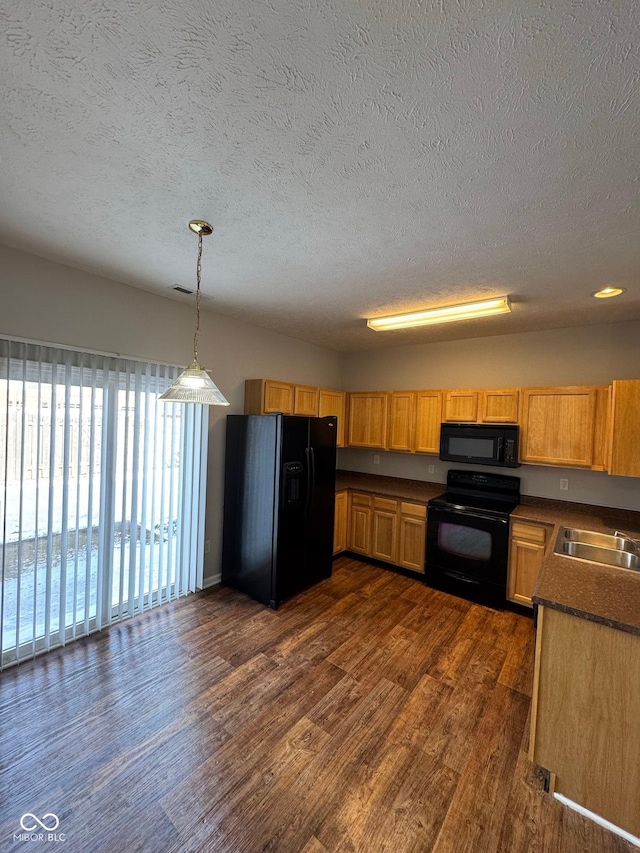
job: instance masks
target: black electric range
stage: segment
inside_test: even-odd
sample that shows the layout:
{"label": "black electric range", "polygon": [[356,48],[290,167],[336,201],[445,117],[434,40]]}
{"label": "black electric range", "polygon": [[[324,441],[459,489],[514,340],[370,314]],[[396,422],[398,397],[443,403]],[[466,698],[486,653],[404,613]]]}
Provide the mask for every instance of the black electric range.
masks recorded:
{"label": "black electric range", "polygon": [[447,492],[428,501],[425,578],[428,584],[466,598],[496,607],[505,607],[509,536],[509,517],[520,501],[520,477],[459,470],[449,470],[447,477]]}

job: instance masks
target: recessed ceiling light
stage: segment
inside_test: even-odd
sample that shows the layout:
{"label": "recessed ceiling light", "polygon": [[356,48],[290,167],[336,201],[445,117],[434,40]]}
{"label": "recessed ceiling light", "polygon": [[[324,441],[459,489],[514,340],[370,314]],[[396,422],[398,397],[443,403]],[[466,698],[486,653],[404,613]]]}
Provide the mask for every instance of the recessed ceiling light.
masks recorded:
{"label": "recessed ceiling light", "polygon": [[497,314],[507,313],[511,311],[509,300],[507,296],[476,302],[456,305],[403,314],[366,319],[369,328],[378,331],[407,328],[481,317]]}
{"label": "recessed ceiling light", "polygon": [[624,289],[615,287],[610,287],[610,286],[591,294],[597,298],[607,298],[619,295],[624,292]]}

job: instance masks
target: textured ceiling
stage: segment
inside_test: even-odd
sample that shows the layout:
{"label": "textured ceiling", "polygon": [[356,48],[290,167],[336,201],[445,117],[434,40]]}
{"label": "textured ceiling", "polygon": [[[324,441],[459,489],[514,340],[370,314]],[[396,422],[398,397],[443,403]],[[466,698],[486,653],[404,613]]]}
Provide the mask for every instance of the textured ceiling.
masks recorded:
{"label": "textured ceiling", "polygon": [[[640,318],[640,4],[635,0],[225,0],[5,0],[0,8],[0,242],[174,298],[171,284],[194,285],[196,240],[185,227],[190,217],[208,218],[217,229],[204,245],[203,288],[213,310],[340,350]],[[512,315],[410,331],[378,334],[365,328],[364,317],[509,293],[515,306]],[[589,294],[610,282],[628,289],[615,300],[594,300]]]}

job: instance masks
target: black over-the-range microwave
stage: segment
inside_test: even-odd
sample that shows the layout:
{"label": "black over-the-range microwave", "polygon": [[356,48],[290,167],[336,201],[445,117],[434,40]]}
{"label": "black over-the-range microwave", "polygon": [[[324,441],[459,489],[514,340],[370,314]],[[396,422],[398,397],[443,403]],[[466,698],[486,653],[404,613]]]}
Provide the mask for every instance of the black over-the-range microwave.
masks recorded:
{"label": "black over-the-range microwave", "polygon": [[493,426],[478,424],[452,423],[443,423],[441,427],[439,456],[441,460],[464,463],[489,465],[499,467],[521,467],[518,459],[519,429],[517,425]]}

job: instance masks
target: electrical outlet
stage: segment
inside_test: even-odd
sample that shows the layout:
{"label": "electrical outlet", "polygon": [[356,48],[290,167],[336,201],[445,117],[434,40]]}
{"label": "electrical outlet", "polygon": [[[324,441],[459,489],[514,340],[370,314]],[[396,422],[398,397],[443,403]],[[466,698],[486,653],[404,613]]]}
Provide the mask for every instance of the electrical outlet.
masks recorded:
{"label": "electrical outlet", "polygon": [[560,490],[569,490],[569,483],[568,479],[560,479]]}
{"label": "electrical outlet", "polygon": [[435,467],[433,464],[429,464],[428,467],[428,473],[432,474],[433,473],[435,472]]}
{"label": "electrical outlet", "polygon": [[209,539],[208,539],[206,540],[205,541],[204,552],[205,554],[209,554],[210,552],[210,547],[211,543]]}
{"label": "electrical outlet", "polygon": [[378,465],[380,462],[380,455],[378,454],[374,454],[373,457],[373,463],[374,465]]}

